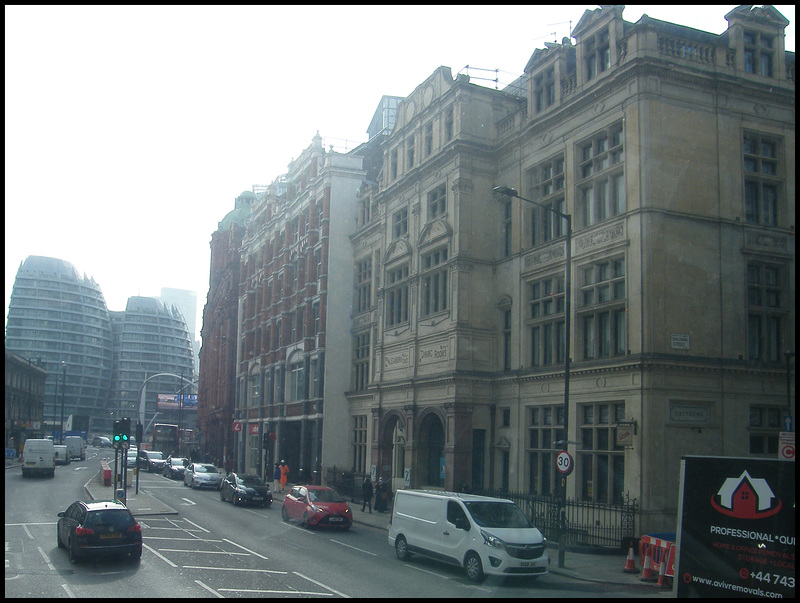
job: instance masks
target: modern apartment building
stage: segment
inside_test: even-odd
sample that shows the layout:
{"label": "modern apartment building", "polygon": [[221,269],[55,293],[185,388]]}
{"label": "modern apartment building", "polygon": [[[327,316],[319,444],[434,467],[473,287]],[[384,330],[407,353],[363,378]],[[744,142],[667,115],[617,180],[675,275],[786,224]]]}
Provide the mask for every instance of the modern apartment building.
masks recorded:
{"label": "modern apartment building", "polygon": [[47,373],[44,395],[44,413],[40,436],[54,434],[58,438],[63,415],[65,431],[70,417],[73,430],[88,430],[90,419],[93,426],[102,427],[112,380],[112,344],[110,320],[101,289],[93,279],[80,275],[73,265],[60,259],[30,255],[20,266],[16,276],[10,300],[5,343],[6,350],[28,359],[41,359],[41,365]]}
{"label": "modern apartment building", "polygon": [[[583,14],[569,38],[533,53],[525,69],[525,94],[480,88],[440,67],[398,105],[395,127],[383,144],[383,170],[376,183],[360,188],[350,278],[328,284],[352,284],[348,443],[352,469],[368,472],[371,467],[397,487],[493,488],[549,495],[562,485],[554,460],[566,440],[576,468],[565,481],[568,497],[598,502],[640,501],[642,533],[675,528],[680,457],[684,454],[777,457],[778,434],[789,404],[786,351],[795,347],[795,210],[794,55],[783,48],[785,18],[772,7],[741,6],[727,14],[729,29],[720,36],[648,18],[632,23],[622,20],[623,6],[605,6]],[[567,333],[571,360],[567,414],[564,395]],[[573,218],[570,241],[560,213]],[[515,188],[519,195],[496,194],[495,187]],[[566,286],[566,258],[571,256],[571,281]]]}
{"label": "modern apartment building", "polygon": [[[107,413],[114,419],[128,417],[142,422],[145,427],[153,421],[164,423],[180,424],[181,428],[194,430],[196,421],[196,406],[184,408],[179,404],[177,408],[165,398],[181,394],[193,394],[197,392],[193,384],[193,357],[192,342],[184,316],[176,306],[168,306],[155,298],[143,297],[130,297],[127,302],[125,312],[110,312],[114,341],[114,380]],[[159,405],[159,394],[163,398]],[[141,399],[144,391],[144,405]],[[150,433],[146,432],[145,441]],[[173,451],[163,451],[168,454]]]}

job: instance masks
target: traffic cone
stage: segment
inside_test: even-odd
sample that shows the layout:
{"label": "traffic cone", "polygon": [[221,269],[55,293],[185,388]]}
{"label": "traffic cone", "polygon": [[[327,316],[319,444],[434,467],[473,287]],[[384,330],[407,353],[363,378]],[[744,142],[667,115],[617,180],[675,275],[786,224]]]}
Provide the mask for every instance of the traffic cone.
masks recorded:
{"label": "traffic cone", "polygon": [[624,569],[623,570],[624,573],[636,573],[637,571],[635,564],[633,544],[631,544]]}
{"label": "traffic cone", "polygon": [[657,584],[655,585],[659,588],[669,588],[668,582],[666,576],[666,570],[667,560],[663,558],[660,566]]}
{"label": "traffic cone", "polygon": [[643,571],[640,577],[640,580],[643,581],[655,582],[657,579],[652,569],[652,565],[651,556],[648,549],[645,559]]}

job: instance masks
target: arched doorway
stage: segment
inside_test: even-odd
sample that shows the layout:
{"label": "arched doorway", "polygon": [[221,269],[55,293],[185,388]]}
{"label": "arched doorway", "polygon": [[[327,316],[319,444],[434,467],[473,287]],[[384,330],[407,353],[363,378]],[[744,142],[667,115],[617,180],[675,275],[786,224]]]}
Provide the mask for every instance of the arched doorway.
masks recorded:
{"label": "arched doorway", "polygon": [[442,419],[434,412],[430,412],[421,419],[419,429],[419,460],[421,464],[417,477],[423,486],[444,487],[445,482],[444,463],[445,434]]}

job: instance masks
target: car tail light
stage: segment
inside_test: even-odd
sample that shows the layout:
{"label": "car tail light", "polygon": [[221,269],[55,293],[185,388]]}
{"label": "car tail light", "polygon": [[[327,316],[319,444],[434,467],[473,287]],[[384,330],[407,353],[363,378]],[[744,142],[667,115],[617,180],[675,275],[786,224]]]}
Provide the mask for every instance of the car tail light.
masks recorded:
{"label": "car tail light", "polygon": [[130,532],[141,532],[141,526],[138,522],[133,525],[134,526],[129,527],[127,531]]}
{"label": "car tail light", "polygon": [[77,526],[75,530],[75,534],[78,536],[87,536],[85,535],[95,534],[95,531],[93,529],[87,528],[81,526]]}

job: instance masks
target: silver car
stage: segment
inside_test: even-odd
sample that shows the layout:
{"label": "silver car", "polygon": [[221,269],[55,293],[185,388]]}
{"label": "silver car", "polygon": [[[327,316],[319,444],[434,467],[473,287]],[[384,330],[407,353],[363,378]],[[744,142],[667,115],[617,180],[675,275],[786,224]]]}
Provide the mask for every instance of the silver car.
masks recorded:
{"label": "silver car", "polygon": [[222,475],[213,464],[201,463],[192,463],[186,469],[184,473],[184,485],[196,488],[209,487],[217,490],[221,487]]}

